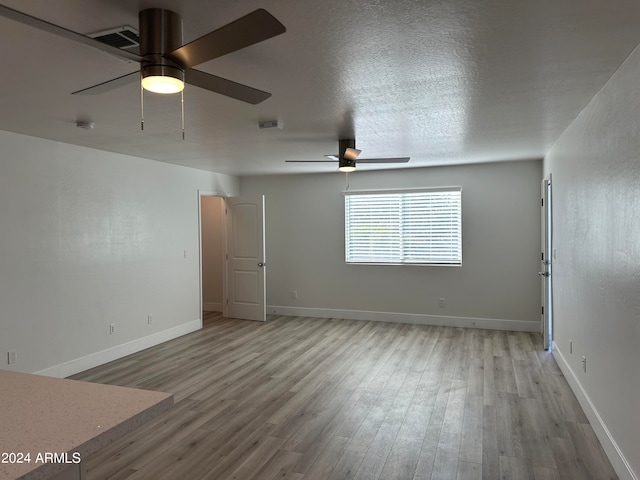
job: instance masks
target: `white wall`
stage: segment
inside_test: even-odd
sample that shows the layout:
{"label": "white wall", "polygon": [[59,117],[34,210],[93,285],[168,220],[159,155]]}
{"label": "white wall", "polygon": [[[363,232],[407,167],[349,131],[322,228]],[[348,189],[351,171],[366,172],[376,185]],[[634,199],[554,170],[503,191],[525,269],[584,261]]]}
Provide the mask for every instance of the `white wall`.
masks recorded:
{"label": "white wall", "polygon": [[[370,172],[360,171],[350,175],[351,190],[359,189],[462,185],[463,211],[463,267],[385,266],[346,265],[344,261],[344,203],[345,175],[334,172],[324,174],[248,177],[240,178],[242,194],[261,193],[266,194],[267,270],[267,294],[268,312],[317,316],[332,316],[415,322],[519,329],[540,331],[540,283],[538,278],[540,247],[540,184],[542,169],[540,160],[451,167],[440,167]],[[439,298],[445,298],[445,308],[438,308]],[[299,298],[295,301],[290,293],[296,290]]]}
{"label": "white wall", "polygon": [[[197,328],[201,322],[199,307],[199,268],[198,189],[233,195],[238,193],[238,180],[233,177],[4,132],[0,132],[0,351],[1,368],[58,375],[67,375]],[[18,350],[18,363],[7,366],[8,350]],[[116,324],[116,335],[108,334],[111,322]],[[153,325],[148,325],[147,314],[153,314]]]}
{"label": "white wall", "polygon": [[225,252],[224,219],[224,201],[221,197],[209,196],[201,196],[201,224],[202,246],[202,284],[203,310],[222,312],[224,267],[223,256]]}
{"label": "white wall", "polygon": [[[553,238],[558,253],[553,267],[554,283],[554,316],[556,356],[589,416],[621,478],[638,478],[640,474],[640,132],[640,51],[636,50],[555,144],[544,160],[544,171],[552,173],[553,191]],[[587,357],[587,373],[582,370],[582,355]],[[573,354],[569,353],[569,340],[573,340]]]}

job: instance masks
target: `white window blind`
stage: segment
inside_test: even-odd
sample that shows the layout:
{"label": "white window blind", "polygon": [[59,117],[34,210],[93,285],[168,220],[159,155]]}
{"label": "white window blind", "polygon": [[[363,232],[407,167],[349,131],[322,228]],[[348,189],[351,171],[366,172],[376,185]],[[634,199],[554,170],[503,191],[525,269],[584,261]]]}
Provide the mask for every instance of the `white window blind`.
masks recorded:
{"label": "white window blind", "polygon": [[394,191],[360,192],[345,192],[345,251],[347,263],[402,264],[438,264],[461,265],[462,259],[461,191],[459,187],[448,188]]}

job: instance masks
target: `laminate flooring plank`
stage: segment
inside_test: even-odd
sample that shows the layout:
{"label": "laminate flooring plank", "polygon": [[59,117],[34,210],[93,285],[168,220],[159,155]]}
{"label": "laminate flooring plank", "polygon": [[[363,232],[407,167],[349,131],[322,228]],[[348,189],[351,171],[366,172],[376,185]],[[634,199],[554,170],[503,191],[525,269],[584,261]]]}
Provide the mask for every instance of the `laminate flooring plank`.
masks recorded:
{"label": "laminate flooring plank", "polygon": [[238,417],[230,417],[224,427],[215,429],[217,440],[212,441],[211,444],[221,455],[228,455],[235,449],[244,443],[245,439],[249,437],[254,432],[260,428],[265,427],[270,430],[270,436],[275,437],[272,424],[268,424],[266,420],[279,405],[276,401],[272,404],[262,405],[256,408],[248,409],[249,412],[256,413],[253,417],[248,414],[244,414]]}
{"label": "laminate flooring plank", "polygon": [[[376,434],[367,451],[364,459],[354,478],[360,480],[371,479],[377,479],[385,465],[388,456],[396,440],[404,420],[408,404],[396,397],[387,414]],[[417,461],[419,450],[418,448],[415,455]],[[418,445],[422,442],[414,442]]]}
{"label": "laminate flooring plank", "polygon": [[508,342],[506,336],[506,332],[499,330],[493,330],[489,332],[489,337],[491,340],[491,344],[494,357],[505,357],[510,356]]}
{"label": "laminate flooring plank", "polygon": [[467,394],[465,398],[460,447],[460,453],[459,455],[460,461],[475,464],[482,464],[483,438],[483,400],[481,396]]}
{"label": "laminate flooring plank", "polygon": [[372,406],[372,402],[356,401],[352,401],[350,411],[338,429],[335,434],[338,436],[344,437],[353,438],[370,412]]}
{"label": "laminate flooring plank", "polygon": [[[569,422],[568,427],[570,436],[575,452],[580,452],[576,459],[581,465],[586,472],[587,478],[591,478],[605,480],[613,480],[618,478],[606,456],[602,447],[598,441],[594,431],[590,425],[586,423],[577,423]],[[580,459],[583,457],[589,458],[590,462],[585,462]]]}
{"label": "laminate flooring plank", "polygon": [[483,404],[489,406],[495,405],[495,395],[496,391],[495,382],[495,370],[493,348],[493,343],[491,338],[485,337],[484,339],[483,366],[482,370],[483,374],[482,385],[483,383]]}
{"label": "laminate flooring plank", "polygon": [[257,472],[261,470],[275,455],[278,451],[283,442],[283,440],[276,437],[271,437],[271,436],[264,439],[264,440],[245,460],[241,462],[235,470],[229,475],[226,478],[230,480],[247,480],[253,478]]}
{"label": "laminate flooring plank", "polygon": [[415,476],[423,478],[431,478],[442,431],[451,388],[452,381],[443,381],[439,387],[426,430],[423,445],[416,469]]}
{"label": "laminate flooring plank", "polygon": [[457,467],[457,473],[456,480],[482,480],[482,464],[460,461]]}
{"label": "laminate flooring plank", "polygon": [[395,392],[384,392],[378,396],[375,403],[370,410],[367,416],[356,433],[351,440],[348,447],[350,450],[365,453],[368,451],[384,421],[395,398]]}
{"label": "laminate flooring plank", "polygon": [[462,333],[463,329],[455,329],[451,328],[450,343],[450,347],[446,353],[445,358],[443,372],[443,377],[452,380],[462,380],[466,381],[468,376],[468,370],[465,369],[467,355],[466,346],[463,342]]}
{"label": "laminate flooring plank", "polygon": [[379,476],[374,477],[380,480],[412,479],[415,473],[422,449],[422,441],[412,441],[405,439],[396,439],[391,450],[388,454]]}
{"label": "laminate flooring plank", "polygon": [[550,439],[552,435],[547,419],[547,415],[542,404],[538,398],[519,398],[520,412],[520,418],[522,422],[523,434],[523,448],[534,467],[539,467],[556,469],[555,459],[550,444]]}
{"label": "laminate flooring plank", "polygon": [[180,443],[165,452],[162,456],[157,458],[143,469],[137,471],[128,478],[131,480],[147,480],[151,478],[158,479],[187,478],[191,479],[202,478],[207,475],[208,471],[220,461],[221,457],[211,453],[207,440],[211,433],[204,431],[197,431],[189,438],[188,442]]}
{"label": "laminate flooring plank", "polygon": [[460,435],[454,432],[443,431],[440,436],[433,464],[433,469],[431,475],[431,479],[436,480],[455,480],[457,476],[457,471],[459,455],[459,449]]}
{"label": "laminate flooring plank", "polygon": [[341,460],[346,450],[349,443],[350,439],[342,437],[333,437],[330,441],[318,456],[315,461],[304,475],[304,480],[326,480],[330,478],[331,473]]}
{"label": "laminate flooring plank", "polygon": [[327,479],[338,480],[352,480],[356,474],[357,471],[365,456],[365,454],[360,452],[355,452],[351,450],[347,449],[344,453],[327,478]]}
{"label": "laminate flooring plank", "polygon": [[500,478],[500,466],[499,462],[500,452],[498,443],[497,407],[490,405],[485,405],[483,408],[483,421],[482,444],[482,478],[487,480]]}
{"label": "laminate flooring plank", "polygon": [[385,420],[380,427],[356,473],[354,479],[359,480],[377,479],[382,471],[398,431],[401,426],[392,420]]}
{"label": "laminate flooring plank", "polygon": [[419,405],[415,404],[411,404],[408,408],[406,415],[395,439],[379,478],[380,480],[385,479],[412,478],[415,473],[421,453],[427,428],[431,415],[432,407]]}
{"label": "laminate flooring plank", "polygon": [[433,466],[432,478],[446,480],[456,478],[457,468],[460,455],[460,450],[466,392],[466,383],[454,379],[451,383],[451,390],[449,395],[441,430],[438,440],[438,444]]}
{"label": "laminate flooring plank", "polygon": [[509,332],[506,334],[507,340],[507,344],[509,349],[509,353],[511,357],[514,361],[521,361],[526,360],[526,351],[530,348],[530,343],[524,340],[525,336],[519,334],[519,332]]}
{"label": "laminate flooring plank", "polygon": [[325,406],[322,411],[317,411],[312,414],[310,419],[302,425],[286,439],[282,449],[303,453],[319,443],[324,443],[322,439],[330,439],[343,422],[349,413],[349,406],[345,401],[352,395],[350,391],[341,390],[335,391],[327,398],[328,403]]}
{"label": "laminate flooring plank", "polygon": [[272,457],[259,469],[258,469],[253,472],[248,472],[247,480],[273,480],[285,478],[291,473],[293,468],[301,456],[301,454],[280,449],[276,451]]}
{"label": "laminate flooring plank", "polygon": [[533,467],[534,475],[534,480],[562,480],[558,473],[557,469],[548,468],[542,467]]}
{"label": "laminate flooring plank", "polygon": [[[500,456],[499,460],[500,468],[500,479],[509,480],[535,480],[533,468],[528,459],[516,457]],[[587,480],[586,478],[582,480]]]}
{"label": "laminate flooring plank", "polygon": [[412,403],[425,406],[432,406],[435,404],[438,392],[441,387],[441,373],[439,377],[437,372],[434,373],[430,371],[424,371],[418,383],[412,399]]}
{"label": "laminate flooring plank", "polygon": [[496,401],[496,408],[499,413],[497,418],[498,447],[501,456],[510,457],[526,458],[527,454],[524,444],[524,440],[523,421],[521,414],[520,399],[516,394],[502,393],[498,393]]}
{"label": "laminate flooring plank", "polygon": [[467,390],[469,395],[477,396],[482,398],[484,394],[484,361],[482,356],[473,356],[470,361],[467,373]]}
{"label": "laminate flooring plank", "polygon": [[[211,469],[207,471],[206,475],[201,478],[215,480],[222,480],[226,479],[233,474],[239,466],[247,460],[256,450],[261,449],[263,444],[267,439],[272,438],[271,433],[273,426],[269,424],[261,423],[250,431],[243,433],[243,437],[241,441],[234,444],[232,448],[228,448],[226,455],[221,455],[219,459]],[[213,455],[219,455],[216,450],[209,445],[209,452]],[[273,440],[269,440],[269,444],[272,445]],[[211,435],[215,435],[215,432],[210,432]],[[212,443],[218,443],[217,439]],[[198,480],[196,477],[192,480]],[[185,479],[190,477],[184,477]]]}
{"label": "laminate flooring plank", "polygon": [[571,390],[564,376],[558,375],[550,375],[546,383],[550,388],[555,397],[563,419],[569,422],[588,423],[588,420],[581,407],[575,395]]}
{"label": "laminate flooring plank", "polygon": [[539,390],[539,383],[536,382],[533,376],[534,371],[531,367],[528,359],[520,360],[522,359],[514,359],[512,363],[517,392],[520,397],[536,397]]}
{"label": "laminate flooring plank", "polygon": [[502,393],[517,394],[517,386],[515,378],[515,373],[513,367],[513,362],[511,357],[507,356],[501,357],[494,357],[493,361],[494,367],[494,384],[496,393]]}

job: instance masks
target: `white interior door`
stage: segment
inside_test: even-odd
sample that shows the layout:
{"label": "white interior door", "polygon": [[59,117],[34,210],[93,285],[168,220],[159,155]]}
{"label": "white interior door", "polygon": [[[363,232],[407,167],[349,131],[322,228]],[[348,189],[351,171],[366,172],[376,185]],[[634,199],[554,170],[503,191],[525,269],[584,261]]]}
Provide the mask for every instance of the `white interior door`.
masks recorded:
{"label": "white interior door", "polygon": [[542,181],[541,188],[541,230],[542,234],[541,243],[541,268],[539,274],[541,278],[542,305],[541,316],[543,327],[543,341],[545,350],[549,350],[552,346],[552,317],[553,313],[552,306],[552,245],[551,222],[551,175]]}
{"label": "white interior door", "polygon": [[226,294],[225,316],[235,318],[262,321],[266,321],[266,277],[264,221],[265,211],[265,200],[263,195],[246,197],[231,197],[226,199],[227,248],[226,269],[227,287]]}

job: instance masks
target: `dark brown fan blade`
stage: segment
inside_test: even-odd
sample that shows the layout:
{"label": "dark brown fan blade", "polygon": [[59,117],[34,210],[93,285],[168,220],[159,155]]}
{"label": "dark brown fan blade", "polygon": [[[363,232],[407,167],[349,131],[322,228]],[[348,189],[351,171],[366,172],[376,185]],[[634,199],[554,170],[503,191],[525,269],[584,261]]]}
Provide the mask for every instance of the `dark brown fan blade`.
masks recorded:
{"label": "dark brown fan blade", "polygon": [[406,163],[410,161],[410,157],[399,157],[397,158],[373,158],[365,159],[367,158],[358,159],[357,162],[358,164],[367,163]]}
{"label": "dark brown fan blade", "polygon": [[136,54],[116,48],[86,36],[29,15],[2,5],[0,5],[0,15],[10,19],[30,26],[83,44],[98,50],[132,61],[141,62],[142,58]]}
{"label": "dark brown fan blade", "polygon": [[72,92],[73,95],[79,94],[80,95],[89,95],[100,94],[117,88],[131,83],[140,79],[140,71],[136,71],[101,83],[78,91]]}
{"label": "dark brown fan blade", "polygon": [[187,69],[185,73],[185,79],[186,83],[217,93],[255,105],[269,98],[271,94],[242,84],[197,70],[193,69]]}
{"label": "dark brown fan blade", "polygon": [[178,61],[186,67],[191,67],[271,38],[285,32],[286,28],[274,17],[264,9],[259,9],[199,38],[171,52],[168,56]]}

